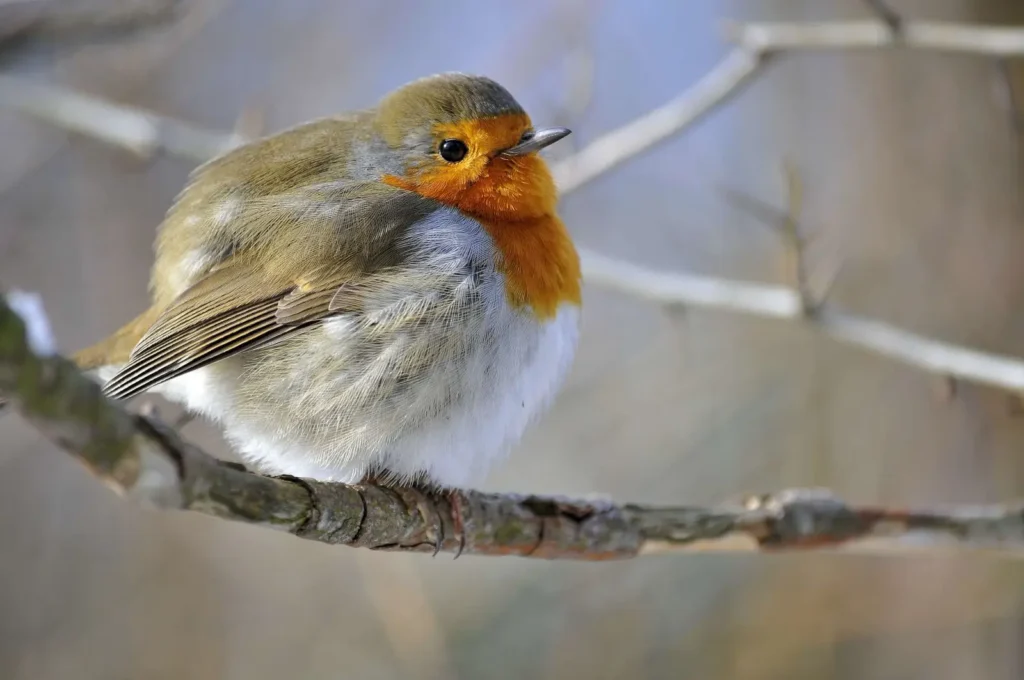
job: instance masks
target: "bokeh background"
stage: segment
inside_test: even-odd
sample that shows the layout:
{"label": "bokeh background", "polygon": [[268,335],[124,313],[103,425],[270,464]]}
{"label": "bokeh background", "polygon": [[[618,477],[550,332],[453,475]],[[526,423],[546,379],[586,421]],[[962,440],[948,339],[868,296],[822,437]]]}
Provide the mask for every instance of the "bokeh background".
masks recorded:
{"label": "bokeh background", "polygon": [[[157,514],[120,501],[13,415],[0,421],[0,677],[13,680],[139,678],[490,678],[1013,679],[1024,677],[1024,567],[980,556],[914,557],[679,555],[601,564],[383,554],[330,547],[197,515]],[[1024,234],[1020,137],[1007,110],[1004,82],[991,59],[899,51],[803,53],[777,59],[753,85],[692,128],[565,198],[563,214],[579,244],[639,263],[751,280],[786,282],[784,251],[763,221],[729,204],[722,187],[782,206],[781,162],[788,158],[804,179],[804,228],[815,237],[809,264],[827,270],[844,263],[832,297],[844,307],[949,341],[1024,357]],[[556,408],[487,481],[487,489],[601,495],[647,502],[713,503],[744,492],[826,485],[852,501],[894,504],[1004,500],[1024,495],[1024,420],[998,391],[961,384],[951,400],[940,378],[829,341],[798,325],[703,311],[677,312],[589,285],[580,357]],[[538,121],[574,129],[556,158],[669,99],[703,75],[729,48],[720,38],[723,20],[867,18],[858,0],[524,0],[514,3],[297,0],[203,0],[180,3],[180,20],[153,29],[84,36],[78,31],[93,0],[76,0],[77,21],[0,44],[0,71],[58,83],[212,128],[266,132],[372,102],[397,85],[429,73],[453,69],[488,74],[508,86]],[[90,344],[144,309],[154,230],[193,164],[165,156],[146,160],[7,110],[0,100],[0,283],[41,292],[63,351]],[[905,17],[1023,24],[1024,8],[1017,0],[893,0]],[[219,455],[230,455],[213,428],[197,421],[184,434]],[[51,6],[61,0],[9,0],[7,6]]]}

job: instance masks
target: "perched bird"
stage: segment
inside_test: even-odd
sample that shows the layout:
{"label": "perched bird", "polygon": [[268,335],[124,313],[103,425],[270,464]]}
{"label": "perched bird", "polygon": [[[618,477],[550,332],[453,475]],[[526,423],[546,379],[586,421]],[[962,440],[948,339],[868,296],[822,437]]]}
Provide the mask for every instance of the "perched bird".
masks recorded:
{"label": "perched bird", "polygon": [[412,82],[386,96],[375,108],[312,122],[242,146],[196,169],[159,228],[151,282],[152,306],[112,336],[75,356],[75,361],[105,383],[104,392],[118,399],[154,391],[220,423],[245,463],[262,472],[347,482],[375,479],[459,487],[476,480],[521,437],[528,424],[546,409],[565,377],[577,347],[582,279],[577,252],[556,210],[556,189],[548,168],[537,152],[570,133],[564,128],[537,128],[510,93],[489,78],[447,73]]}

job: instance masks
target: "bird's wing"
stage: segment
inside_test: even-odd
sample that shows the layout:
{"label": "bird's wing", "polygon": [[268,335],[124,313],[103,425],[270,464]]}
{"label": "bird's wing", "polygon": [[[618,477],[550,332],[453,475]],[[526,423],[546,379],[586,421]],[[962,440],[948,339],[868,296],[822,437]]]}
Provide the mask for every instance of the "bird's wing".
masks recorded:
{"label": "bird's wing", "polygon": [[227,263],[202,278],[163,312],[132,350],[129,360],[103,388],[109,396],[121,399],[129,398],[163,382],[224,358],[265,345],[325,318],[348,310],[332,308],[331,301],[352,274],[346,271],[327,272],[285,285],[267,279],[265,273],[244,263]]}
{"label": "bird's wing", "polygon": [[[351,199],[351,191],[329,192],[290,192],[286,200],[269,195],[247,201],[240,215],[250,225],[292,223],[291,235],[276,243],[232,244],[231,252],[167,305],[148,327],[138,329],[140,337],[126,363],[103,388],[113,398],[129,398],[163,382],[216,361],[263,346],[331,316],[360,310],[367,298],[373,298],[390,277],[409,281],[410,272],[401,266],[408,243],[402,236],[410,226],[437,208],[436,204],[415,194],[380,185]],[[339,210],[325,211],[331,201],[338,202]],[[301,209],[302,205],[317,206],[316,212]],[[296,262],[306,265],[296,276]],[[328,221],[318,217],[328,212],[332,215]]]}

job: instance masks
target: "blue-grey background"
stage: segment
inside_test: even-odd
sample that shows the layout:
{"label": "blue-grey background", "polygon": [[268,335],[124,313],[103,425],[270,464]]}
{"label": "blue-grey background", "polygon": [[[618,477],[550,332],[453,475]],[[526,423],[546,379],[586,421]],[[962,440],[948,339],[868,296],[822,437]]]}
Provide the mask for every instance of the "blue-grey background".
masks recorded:
{"label": "blue-grey background", "polygon": [[[191,514],[159,514],[122,502],[13,416],[0,421],[0,678],[99,678],[799,678],[1014,679],[1024,676],[1024,567],[981,557],[909,557],[681,555],[599,564],[377,554],[308,543],[277,533]],[[751,87],[688,131],[567,197],[562,213],[580,245],[637,262],[752,280],[785,282],[785,255],[769,228],[725,200],[724,187],[783,204],[782,161],[789,159],[804,178],[806,229],[814,235],[810,264],[825,272],[844,262],[833,300],[849,309],[954,342],[1024,356],[1020,140],[1003,105],[997,68],[990,60],[917,51],[803,53],[777,59]],[[710,503],[748,492],[795,486],[827,485],[852,501],[894,504],[1002,500],[1024,495],[1024,418],[1010,412],[1005,394],[967,385],[945,400],[940,378],[835,344],[800,326],[704,311],[671,314],[645,301],[587,286],[582,346],[571,379],[555,409],[486,482],[491,489],[601,495],[646,502]],[[458,1],[204,0],[174,27],[119,41],[54,50],[26,48],[26,56],[2,67],[211,127],[231,129],[241,117],[268,132],[340,110],[365,106],[404,81],[447,69],[494,76],[520,98],[537,122],[569,125],[576,147],[668,100],[706,73],[729,49],[720,37],[724,19],[807,20],[869,16],[857,0],[584,0]],[[0,283],[42,293],[63,350],[72,351],[115,329],[144,307],[154,229],[192,167],[185,159],[144,160],[0,108]],[[893,0],[908,17],[1022,24],[1024,9],[1014,0]],[[228,455],[213,427],[193,422],[184,433],[212,451]]]}

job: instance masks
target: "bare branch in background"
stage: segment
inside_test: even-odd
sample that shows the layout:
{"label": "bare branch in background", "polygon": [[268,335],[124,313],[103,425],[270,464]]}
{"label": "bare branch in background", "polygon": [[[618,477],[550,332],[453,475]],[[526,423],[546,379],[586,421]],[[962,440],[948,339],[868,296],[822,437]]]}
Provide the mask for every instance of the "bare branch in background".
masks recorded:
{"label": "bare branch in background", "polygon": [[727,35],[735,42],[752,50],[763,52],[897,48],[1003,57],[1024,55],[1024,29],[942,22],[903,20],[899,31],[894,33],[887,21],[862,21],[804,22],[768,22],[736,24],[728,28]]}
{"label": "bare branch in background", "polygon": [[1013,130],[1019,135],[1024,129],[1024,114],[1021,110],[1013,70],[1013,66],[1009,59],[1001,59],[996,62],[996,69],[997,81],[996,86],[998,99],[1006,110]]}
{"label": "bare branch in background", "polygon": [[30,34],[41,34],[57,37],[66,42],[71,35],[80,36],[105,37],[115,33],[129,34],[145,27],[156,26],[172,20],[178,16],[186,0],[0,0],[0,45],[9,39],[23,37]]}
{"label": "bare branch in background", "polygon": [[44,13],[44,3],[40,0],[13,0],[0,2],[0,44],[12,38],[20,37],[37,25]]}
{"label": "bare branch in background", "polygon": [[554,166],[553,172],[560,191],[564,194],[574,191],[627,160],[634,157],[677,134],[694,123],[733,94],[756,73],[762,61],[762,53],[738,47],[696,84],[678,97],[588,144],[580,152]]}
{"label": "bare branch in background", "polygon": [[556,165],[555,175],[562,193],[575,190],[621,163],[636,156],[685,129],[733,95],[757,73],[768,57],[787,51],[812,49],[831,50],[903,47],[913,49],[962,52],[996,56],[1024,55],[1024,29],[1010,29],[937,22],[899,21],[899,31],[889,25],[888,21],[795,23],[751,23],[730,25],[726,33],[736,46],[718,65],[696,84],[672,101],[597,139],[574,156]]}
{"label": "bare branch in background", "polygon": [[217,131],[205,130],[186,123],[63,88],[29,81],[12,76],[0,75],[0,103],[68,130],[89,136],[126,149],[141,157],[147,158],[158,152],[163,151],[197,160],[206,159],[224,152],[245,141],[242,137]]}
{"label": "bare branch in background", "polygon": [[800,218],[802,210],[803,194],[802,182],[796,170],[788,162],[783,164],[783,176],[785,183],[787,202],[787,207],[780,231],[789,263],[791,281],[801,300],[801,310],[806,317],[811,317],[816,313],[825,298],[817,299],[810,285],[806,252],[807,239],[801,229]]}
{"label": "bare branch in background", "polygon": [[781,286],[750,283],[678,272],[660,271],[611,258],[589,251],[580,251],[585,263],[584,272],[588,283],[610,288],[658,303],[711,308],[770,318],[803,322],[836,340],[929,372],[1012,391],[1024,391],[1024,362],[1012,357],[982,352],[921,336],[881,322],[823,307],[810,317],[804,314],[801,296],[794,290]]}
{"label": "bare branch in background", "polygon": [[903,26],[903,19],[900,14],[890,7],[885,0],[864,0],[867,6],[873,12],[888,26],[894,37],[898,37],[901,35]]}
{"label": "bare branch in background", "polygon": [[[197,0],[182,4],[182,10],[172,13],[174,20],[161,27],[159,40],[148,40],[144,51],[133,50],[131,75],[126,77],[114,90],[120,96],[130,96],[132,89],[171,55],[179,50],[186,44],[224,9],[228,0]],[[18,185],[22,179],[44,165],[63,148],[68,139],[68,135],[53,134],[30,160],[23,160],[18,172],[9,176],[0,185],[0,196]],[[3,65],[16,65],[18,44],[13,42],[8,46],[3,41],[7,27],[4,23],[3,9],[5,0],[0,0],[0,47]],[[74,60],[73,53],[57,59],[54,65],[59,71],[61,64]],[[102,39],[107,36],[91,34],[80,38]],[[23,0],[32,3],[45,3],[51,0]],[[61,46],[68,33],[64,32],[59,34]],[[0,98],[0,107],[9,102]],[[132,7],[127,2],[121,9]],[[113,4],[121,0],[106,0]],[[14,0],[15,6],[22,0]],[[108,88],[108,97],[112,91]],[[54,35],[45,37],[59,37]]]}
{"label": "bare branch in background", "polygon": [[607,560],[671,551],[772,551],[815,548],[836,548],[867,551],[967,548],[992,550],[1013,558],[1024,557],[1024,506],[1004,505],[912,511],[850,506],[823,490],[793,490],[751,497],[740,503],[718,507],[662,507],[459,490],[451,492],[370,484],[350,485],[257,475],[212,457],[180,439],[174,431],[153,420],[131,414],[104,396],[99,387],[62,356],[37,354],[30,345],[31,325],[43,322],[37,312],[22,318],[0,297],[0,395],[9,399],[31,423],[117,492],[162,509],[188,510],[283,531],[310,540],[378,550],[512,556],[552,559]]}

